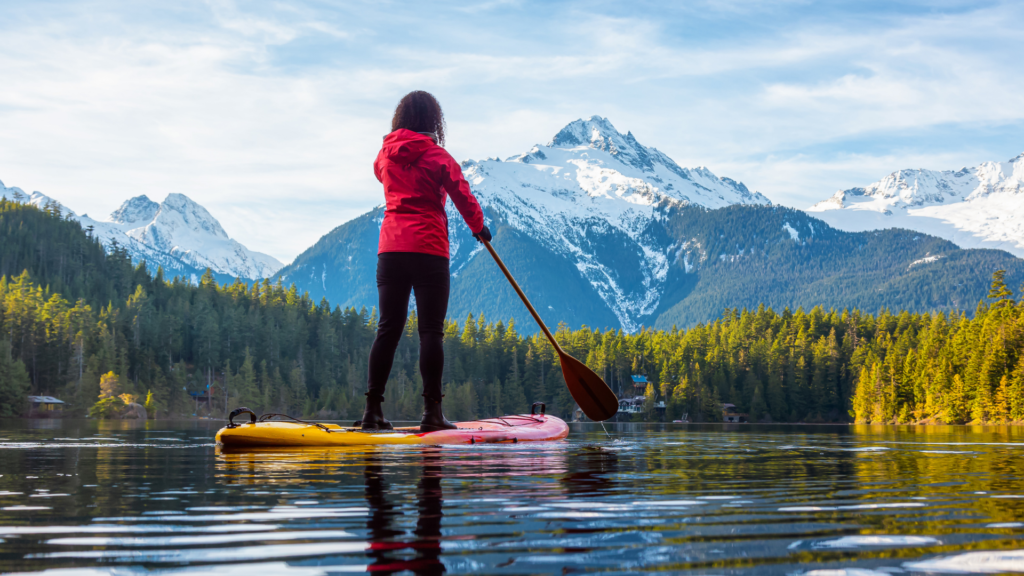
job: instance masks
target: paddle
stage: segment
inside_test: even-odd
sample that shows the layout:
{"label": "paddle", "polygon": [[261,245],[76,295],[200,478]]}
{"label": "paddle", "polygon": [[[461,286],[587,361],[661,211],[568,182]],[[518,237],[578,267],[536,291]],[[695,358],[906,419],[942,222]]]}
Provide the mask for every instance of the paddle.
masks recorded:
{"label": "paddle", "polygon": [[489,242],[485,241],[483,243],[544,333],[558,354],[564,379],[571,395],[587,417],[595,421],[604,421],[614,416],[618,410],[618,400],[615,394],[601,378],[582,363],[565,352],[560,346],[511,274]]}

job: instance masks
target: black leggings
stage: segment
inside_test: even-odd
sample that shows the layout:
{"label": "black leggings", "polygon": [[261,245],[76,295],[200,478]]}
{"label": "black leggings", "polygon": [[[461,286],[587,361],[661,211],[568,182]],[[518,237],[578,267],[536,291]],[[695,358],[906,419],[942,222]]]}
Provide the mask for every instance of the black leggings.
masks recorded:
{"label": "black leggings", "polygon": [[379,296],[379,318],[376,336],[370,351],[367,396],[382,399],[397,347],[403,334],[408,313],[410,292],[414,290],[420,341],[419,360],[424,389],[423,397],[440,403],[442,396],[442,375],[444,363],[443,339],[444,333],[444,321],[448,307],[450,279],[448,258],[429,254],[406,252],[386,252],[378,255],[376,278]]}

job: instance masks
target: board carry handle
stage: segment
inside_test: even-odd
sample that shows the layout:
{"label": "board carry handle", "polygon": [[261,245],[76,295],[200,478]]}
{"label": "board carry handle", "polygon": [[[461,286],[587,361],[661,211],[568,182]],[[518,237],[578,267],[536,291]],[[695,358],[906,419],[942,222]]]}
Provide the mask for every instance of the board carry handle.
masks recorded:
{"label": "board carry handle", "polygon": [[530,414],[535,415],[536,408],[539,406],[540,408],[540,415],[546,415],[546,406],[544,402],[534,402],[531,406],[531,410]]}
{"label": "board carry handle", "polygon": [[234,428],[240,425],[233,422],[234,417],[247,413],[250,415],[250,423],[255,424],[257,421],[257,417],[255,413],[250,409],[246,407],[239,407],[232,411],[229,415],[229,421],[228,428]]}

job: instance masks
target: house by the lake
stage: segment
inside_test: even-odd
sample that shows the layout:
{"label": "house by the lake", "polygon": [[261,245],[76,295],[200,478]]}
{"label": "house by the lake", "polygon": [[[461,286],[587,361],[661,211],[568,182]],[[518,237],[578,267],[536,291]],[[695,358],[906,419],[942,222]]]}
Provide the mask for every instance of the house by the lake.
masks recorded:
{"label": "house by the lake", "polygon": [[734,404],[726,403],[722,405],[722,422],[741,423],[745,423],[749,421],[747,413],[740,413]]}
{"label": "house by the lake", "polygon": [[[649,383],[645,375],[631,375],[633,386],[633,398],[620,398],[619,403],[619,414],[631,415],[642,413],[646,399],[646,389]],[[660,415],[664,413],[665,405],[665,401],[657,401],[654,406],[656,412]]]}
{"label": "house by the lake", "polygon": [[29,404],[28,417],[47,418],[58,418],[62,416],[65,403],[63,401],[51,396],[28,396],[27,400]]}

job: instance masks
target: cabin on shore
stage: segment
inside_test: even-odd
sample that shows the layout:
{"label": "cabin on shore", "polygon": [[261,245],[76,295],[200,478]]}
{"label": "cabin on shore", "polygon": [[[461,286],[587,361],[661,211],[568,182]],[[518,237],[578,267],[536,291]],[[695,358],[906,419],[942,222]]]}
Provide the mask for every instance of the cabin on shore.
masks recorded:
{"label": "cabin on shore", "polygon": [[648,383],[646,376],[642,375],[632,375],[631,377],[633,384],[634,393],[633,394],[634,397],[644,397]]}
{"label": "cabin on shore", "polygon": [[635,414],[643,412],[643,404],[646,398],[640,395],[639,397],[629,398],[624,398],[619,400],[619,413],[628,414]]}
{"label": "cabin on shore", "polygon": [[[633,391],[634,396],[631,398],[621,398],[619,401],[619,413],[632,415],[642,413],[646,399],[646,390],[649,383],[645,375],[632,375]],[[665,401],[657,401],[654,406],[656,412],[660,418],[664,413],[665,409]]]}
{"label": "cabin on shore", "polygon": [[29,406],[28,413],[28,417],[43,418],[58,418],[62,417],[65,403],[63,401],[51,396],[27,396]]}
{"label": "cabin on shore", "polygon": [[212,400],[208,390],[203,390],[198,392],[188,392],[194,401],[195,407],[195,413],[198,414],[200,406],[207,408],[208,410],[212,410]]}
{"label": "cabin on shore", "polygon": [[734,404],[725,403],[721,405],[722,407],[722,421],[729,423],[744,423],[749,422],[748,414],[738,412],[738,410]]}

